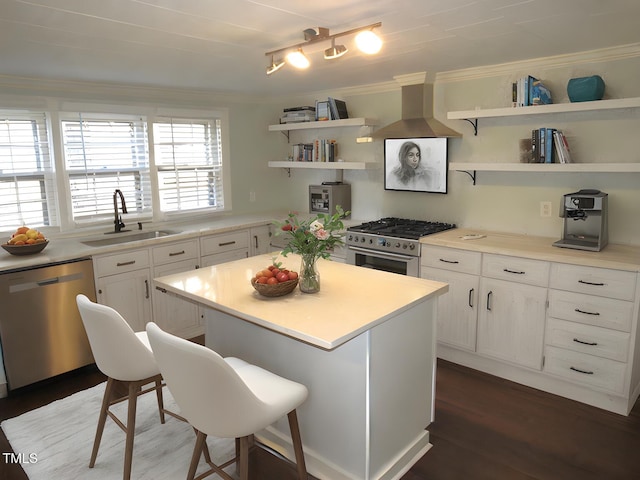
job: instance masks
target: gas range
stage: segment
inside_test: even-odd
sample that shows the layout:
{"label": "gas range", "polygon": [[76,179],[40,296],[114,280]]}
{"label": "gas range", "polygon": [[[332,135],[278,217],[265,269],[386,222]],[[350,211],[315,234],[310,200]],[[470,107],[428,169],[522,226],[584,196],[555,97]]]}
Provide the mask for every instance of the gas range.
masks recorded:
{"label": "gas range", "polygon": [[398,218],[394,217],[387,217],[376,221],[368,222],[347,228],[346,245],[361,247],[373,250],[398,253],[414,256],[420,256],[420,238],[424,236],[455,228],[455,224]]}

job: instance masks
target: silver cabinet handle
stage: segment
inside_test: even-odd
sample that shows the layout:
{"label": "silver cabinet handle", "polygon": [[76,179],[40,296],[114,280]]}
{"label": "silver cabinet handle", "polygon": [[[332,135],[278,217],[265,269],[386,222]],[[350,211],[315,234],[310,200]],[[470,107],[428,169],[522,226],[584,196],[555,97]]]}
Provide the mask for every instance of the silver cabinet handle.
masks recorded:
{"label": "silver cabinet handle", "polygon": [[575,308],[574,311],[578,313],[595,316],[599,316],[601,314],[598,312],[591,312],[580,310],[582,309]]}
{"label": "silver cabinet handle", "polygon": [[170,252],[169,255],[171,257],[185,254],[185,252],[183,249],[182,251],[176,252]]}
{"label": "silver cabinet handle", "polygon": [[493,291],[489,291],[487,295],[487,302],[486,307],[488,311],[491,311],[491,303],[490,303]]}
{"label": "silver cabinet handle", "polygon": [[605,283],[596,283],[587,281],[579,280],[578,279],[578,283],[580,283],[593,286],[605,286]]}
{"label": "silver cabinet handle", "polygon": [[150,298],[149,287],[149,281],[147,280],[145,280],[145,298],[148,299]]}
{"label": "silver cabinet handle", "polygon": [[580,340],[577,338],[573,338],[573,341],[577,343],[589,346],[596,346],[599,344],[596,342],[588,342]]}
{"label": "silver cabinet handle", "polygon": [[469,290],[468,303],[469,307],[473,308],[473,302],[472,304],[474,290],[473,288]]}
{"label": "silver cabinet handle", "polygon": [[134,260],[130,261],[124,262],[117,262],[116,265],[118,267],[131,265],[135,264],[136,261]]}

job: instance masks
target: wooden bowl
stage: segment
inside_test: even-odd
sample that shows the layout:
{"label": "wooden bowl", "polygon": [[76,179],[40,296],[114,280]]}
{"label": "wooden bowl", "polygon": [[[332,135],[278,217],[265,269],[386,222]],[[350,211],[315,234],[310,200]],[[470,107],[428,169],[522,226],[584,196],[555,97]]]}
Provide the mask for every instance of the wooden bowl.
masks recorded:
{"label": "wooden bowl", "polygon": [[18,245],[2,244],[1,246],[8,252],[13,255],[29,255],[38,253],[42,251],[48,244],[48,239],[43,242],[32,244],[22,245]]}
{"label": "wooden bowl", "polygon": [[296,279],[271,285],[267,284],[262,284],[258,283],[252,278],[251,283],[254,288],[260,295],[268,297],[276,297],[283,296],[290,293],[294,290],[298,283],[297,277]]}

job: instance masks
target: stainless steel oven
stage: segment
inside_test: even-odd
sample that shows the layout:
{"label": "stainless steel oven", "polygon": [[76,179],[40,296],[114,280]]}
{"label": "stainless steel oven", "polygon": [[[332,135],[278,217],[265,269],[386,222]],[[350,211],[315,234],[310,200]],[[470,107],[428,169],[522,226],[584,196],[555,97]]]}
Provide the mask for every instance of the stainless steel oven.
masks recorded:
{"label": "stainless steel oven", "polygon": [[415,277],[419,277],[419,256],[405,255],[406,254],[379,251],[357,246],[350,246],[347,249],[346,263],[352,265],[360,266]]}
{"label": "stainless steel oven", "polygon": [[346,264],[371,268],[416,277],[420,277],[420,254],[421,250],[420,237],[456,227],[452,224],[387,217],[377,221],[364,223],[360,225],[349,227],[345,239],[347,249]]}

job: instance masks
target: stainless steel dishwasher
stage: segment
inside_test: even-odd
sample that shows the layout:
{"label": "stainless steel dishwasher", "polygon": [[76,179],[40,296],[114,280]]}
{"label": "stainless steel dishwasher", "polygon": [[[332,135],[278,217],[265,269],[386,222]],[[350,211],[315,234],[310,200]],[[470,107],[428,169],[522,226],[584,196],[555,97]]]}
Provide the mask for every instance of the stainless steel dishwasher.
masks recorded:
{"label": "stainless steel dishwasher", "polygon": [[95,301],[95,288],[92,261],[85,258],[72,261],[12,271],[0,275],[0,339],[9,391],[90,364],[94,362],[89,343],[75,301],[76,295],[82,293]]}

